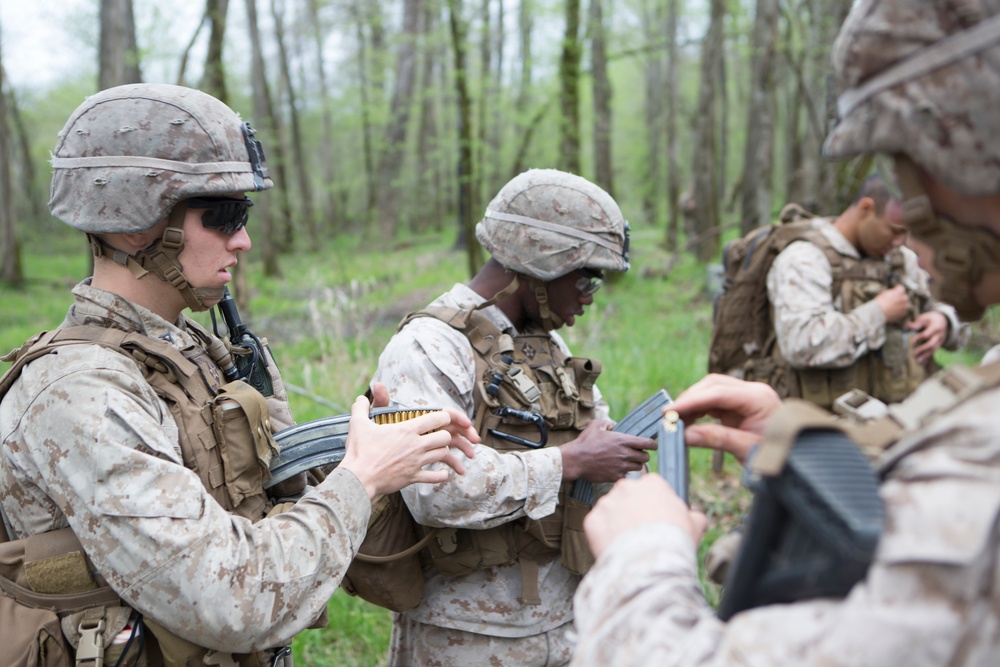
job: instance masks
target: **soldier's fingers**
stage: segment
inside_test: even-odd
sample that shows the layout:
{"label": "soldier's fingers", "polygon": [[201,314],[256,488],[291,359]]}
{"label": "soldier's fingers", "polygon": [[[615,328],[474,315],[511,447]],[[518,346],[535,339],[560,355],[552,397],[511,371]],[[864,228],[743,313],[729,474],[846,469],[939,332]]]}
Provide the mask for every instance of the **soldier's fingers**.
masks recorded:
{"label": "soldier's fingers", "polygon": [[636,451],[653,450],[658,449],[657,441],[651,438],[635,437],[634,439],[630,439],[624,443],[626,445],[630,448]]}
{"label": "soldier's fingers", "polygon": [[445,410],[437,410],[432,412],[414,417],[414,418],[400,423],[412,429],[417,433],[425,434],[429,432],[444,428],[450,424],[452,420],[452,414]]}
{"label": "soldier's fingers", "polygon": [[372,395],[372,407],[379,408],[389,406],[389,391],[386,385],[381,382],[374,382],[371,387]]}
{"label": "soldier's fingers", "polygon": [[421,469],[413,477],[412,483],[419,483],[438,484],[447,481],[450,473],[447,468],[436,468],[434,469]]}
{"label": "soldier's fingers", "polygon": [[707,516],[702,512],[693,510],[688,513],[691,520],[691,525],[695,534],[693,535],[695,544],[700,544],[701,540],[704,535],[707,528]]}
{"label": "soldier's fingers", "polygon": [[447,465],[460,475],[464,475],[466,470],[460,460],[452,454],[449,453],[439,460]]}
{"label": "soldier's fingers", "polygon": [[448,446],[459,449],[465,456],[471,459],[475,457],[475,448],[472,442],[470,442],[466,436],[462,434],[454,434]]}
{"label": "soldier's fingers", "polygon": [[685,429],[685,441],[688,446],[701,447],[721,450],[730,453],[742,463],[749,453],[751,448],[761,440],[761,436],[755,433],[712,423],[694,424]]}

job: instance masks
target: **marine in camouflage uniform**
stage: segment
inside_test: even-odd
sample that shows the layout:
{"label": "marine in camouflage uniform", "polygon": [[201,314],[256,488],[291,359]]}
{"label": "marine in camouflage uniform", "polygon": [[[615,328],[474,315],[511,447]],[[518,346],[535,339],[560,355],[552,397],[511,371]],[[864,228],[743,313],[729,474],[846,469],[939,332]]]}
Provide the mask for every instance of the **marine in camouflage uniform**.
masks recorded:
{"label": "marine in camouflage uniform", "polygon": [[[509,182],[493,200],[475,232],[492,257],[468,285],[457,285],[433,302],[425,311],[446,308],[483,318],[471,333],[429,316],[407,318],[381,354],[375,378],[391,386],[391,401],[403,407],[454,406],[481,424],[497,409],[484,404],[490,392],[477,364],[486,363],[476,351],[485,338],[510,335],[518,352],[530,344],[518,336],[536,334],[535,348],[547,343],[569,358],[571,352],[554,329],[572,324],[592,302],[599,272],[627,270],[627,231],[619,208],[608,194],[580,177],[553,170],[529,170]],[[567,567],[557,553],[532,560],[538,571],[526,570],[523,558],[448,577],[435,564],[427,563],[425,596],[417,608],[395,615],[389,665],[492,666],[562,665],[568,662],[572,646],[567,634],[573,617],[572,596],[581,578]],[[418,524],[483,532],[531,519],[544,520],[554,514],[572,479],[610,482],[643,465],[649,457],[642,449],[656,446],[651,440],[608,431],[608,407],[594,385],[591,400],[581,401],[575,424],[547,426],[550,440],[562,445],[539,448],[516,447],[480,428],[485,444],[477,446],[474,461],[464,461],[468,474],[437,486],[413,485],[402,494]],[[535,374],[545,404],[547,394],[557,390]],[[521,357],[516,363],[529,375],[531,362]],[[515,428],[501,423],[492,425],[505,431]],[[506,375],[499,386],[512,381]]]}
{"label": "marine in camouflage uniform", "polygon": [[903,245],[906,235],[899,203],[891,197],[879,174],[868,178],[850,207],[837,218],[812,218],[812,224],[827,246],[823,248],[812,242],[793,242],[774,259],[766,281],[780,363],[790,368],[791,393],[829,409],[835,398],[856,387],[888,403],[904,399],[927,375],[927,368],[933,369],[933,353],[940,346],[953,351],[967,343],[970,327],[960,322],[954,308],[931,298],[926,272],[919,267],[915,253]]}
{"label": "marine in camouflage uniform", "polygon": [[[695,545],[705,527],[704,515],[689,511],[655,474],[620,483],[592,510],[585,527],[598,559],[575,597],[579,643],[572,665],[805,665],[880,667],[887,665],[984,667],[996,664],[1000,649],[1000,416],[1000,368],[996,363],[977,369],[958,368],[920,386],[931,390],[924,401],[905,400],[894,414],[910,425],[877,459],[886,516],[883,535],[867,576],[843,599],[812,600],[754,608],[721,622],[706,602],[698,584]],[[842,94],[838,103],[839,121],[825,144],[827,154],[838,159],[869,151],[886,154],[896,164],[907,228],[934,263],[928,267],[936,297],[954,305],[964,321],[978,319],[988,305],[1000,302],[1000,59],[1000,2],[989,1],[865,0],[854,5],[834,48],[834,62]],[[707,413],[724,418],[721,424],[705,423],[687,428],[688,444],[707,444],[745,456],[772,420],[778,427],[786,409],[765,385],[712,375],[679,396],[674,405],[689,421]]]}
{"label": "marine in camouflage uniform", "polygon": [[[218,303],[239,254],[249,249],[247,192],[272,187],[253,130],[223,103],[199,91],[170,85],[138,84],[108,89],[88,98],[68,120],[55,150],[51,210],[69,226],[87,232],[96,255],[94,276],[74,288],[75,299],[57,334],[70,337],[57,347],[22,347],[47,352],[35,358],[20,356],[0,405],[0,508],[9,546],[24,555],[24,566],[5,560],[1,572],[34,593],[56,598],[80,593],[54,575],[33,580],[28,556],[68,527],[86,555],[86,586],[109,584],[120,600],[66,615],[61,626],[81,659],[97,659],[129,623],[145,643],[132,644],[126,662],[148,664],[272,664],[276,650],[319,619],[365,534],[373,497],[414,481],[438,481],[446,475],[421,470],[425,464],[446,460],[451,443],[470,449],[465,436],[476,438],[467,419],[455,412],[427,415],[398,428],[377,426],[368,420],[368,402],[362,397],[355,403],[345,463],[290,507],[278,508],[262,487],[274,431],[292,422],[273,358],[269,366],[276,391],[268,400],[241,380],[225,384],[223,369],[233,361],[224,344],[181,313],[186,307],[202,311]],[[13,651],[11,629],[5,627],[4,651]],[[386,447],[400,452],[396,464],[384,458]],[[224,403],[230,389],[247,403]]]}

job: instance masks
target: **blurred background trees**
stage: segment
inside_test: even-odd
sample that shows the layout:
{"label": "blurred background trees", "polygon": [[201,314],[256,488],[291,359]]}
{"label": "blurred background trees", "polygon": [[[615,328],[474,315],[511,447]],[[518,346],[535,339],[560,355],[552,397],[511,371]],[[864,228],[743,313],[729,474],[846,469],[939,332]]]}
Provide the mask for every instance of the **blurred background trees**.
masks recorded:
{"label": "blurred background trees", "polygon": [[[280,276],[282,255],[295,248],[317,248],[330,234],[357,233],[376,243],[435,233],[451,234],[469,253],[470,272],[483,260],[470,232],[491,197],[510,177],[530,167],[556,167],[580,173],[613,192],[633,226],[659,228],[665,245],[709,261],[717,254],[722,236],[766,223],[786,201],[798,201],[817,213],[836,213],[852,193],[864,165],[825,163],[819,149],[832,120],[831,44],[851,0],[700,0],[385,0],[202,0],[179,4],[161,0],[41,0],[46,33],[9,4],[0,11],[0,280],[13,285],[19,280],[18,242],[53,227],[44,206],[49,174],[46,161],[61,124],[83,97],[101,88],[141,80],[183,84],[204,89],[242,113],[259,130],[278,189],[256,199],[254,249],[267,275]],[[46,36],[55,34],[74,52],[43,79],[21,71],[33,50],[47,49]],[[12,79],[3,68],[13,61],[22,65]]]}

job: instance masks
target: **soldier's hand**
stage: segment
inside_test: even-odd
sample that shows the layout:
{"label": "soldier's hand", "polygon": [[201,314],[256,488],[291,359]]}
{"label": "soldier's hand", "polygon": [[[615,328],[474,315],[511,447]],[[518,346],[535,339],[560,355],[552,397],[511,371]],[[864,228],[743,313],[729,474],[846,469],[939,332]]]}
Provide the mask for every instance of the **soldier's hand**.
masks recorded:
{"label": "soldier's hand", "polygon": [[910,338],[910,345],[916,360],[919,364],[924,364],[932,358],[934,353],[946,340],[948,329],[948,320],[945,315],[937,311],[927,311],[917,316],[913,322],[907,323],[907,328],[915,331]]}
{"label": "soldier's hand", "polygon": [[882,311],[888,324],[898,322],[905,318],[909,310],[910,302],[905,289],[901,284],[897,286],[884,290],[877,295],[874,299]]}
{"label": "soldier's hand", "polygon": [[378,425],[369,418],[370,404],[364,396],[359,396],[353,404],[346,443],[346,456],[339,466],[353,472],[365,488],[370,498],[396,491],[412,483],[439,483],[445,481],[451,472],[446,468],[425,471],[424,466],[441,461],[460,474],[464,474],[464,466],[452,453],[451,448],[457,448],[470,458],[474,456],[473,444],[481,440],[466,415],[453,409],[437,411],[394,424]]}
{"label": "soldier's hand", "polygon": [[622,534],[636,527],[648,525],[652,529],[658,523],[667,523],[675,525],[685,532],[691,540],[693,546],[697,546],[705,530],[706,518],[703,513],[690,510],[659,474],[646,474],[637,479],[624,479],[615,484],[611,491],[600,499],[584,519],[584,529],[594,556],[598,558],[608,546]]}
{"label": "soldier's hand", "polygon": [[[690,446],[705,447],[729,452],[742,463],[745,459],[751,448],[760,441],[769,417],[781,407],[781,400],[773,389],[765,383],[744,381],[726,375],[710,374],[681,393],[667,409],[675,410],[685,423],[685,442]],[[693,423],[704,416],[716,417],[721,423]]]}
{"label": "soldier's hand", "polygon": [[371,404],[371,408],[381,408],[388,407],[390,402],[390,395],[387,386],[381,382],[374,382],[371,386],[372,399]]}
{"label": "soldier's hand", "polygon": [[650,458],[646,451],[657,447],[655,440],[612,431],[612,423],[604,420],[592,420],[576,439],[559,448],[562,455],[564,480],[584,479],[595,483],[612,482],[621,479],[628,472],[640,471]]}

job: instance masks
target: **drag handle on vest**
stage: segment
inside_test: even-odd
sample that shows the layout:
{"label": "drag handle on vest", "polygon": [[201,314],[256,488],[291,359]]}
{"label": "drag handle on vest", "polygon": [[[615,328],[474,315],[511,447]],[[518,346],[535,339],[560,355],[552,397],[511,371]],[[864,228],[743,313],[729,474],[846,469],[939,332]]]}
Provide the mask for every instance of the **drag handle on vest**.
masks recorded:
{"label": "drag handle on vest", "polygon": [[545,446],[547,442],[547,428],[544,418],[538,413],[514,409],[507,406],[501,406],[496,413],[497,417],[511,417],[529,423],[534,423],[539,429],[539,440],[535,442],[510,434],[494,429],[489,429],[489,432],[496,437],[524,446],[537,449]]}
{"label": "drag handle on vest", "polygon": [[235,366],[224,370],[227,381],[243,380],[252,386],[265,396],[273,396],[273,387],[270,375],[267,369],[268,362],[264,344],[242,321],[228,287],[224,287],[223,299],[216,305],[228,329]]}

